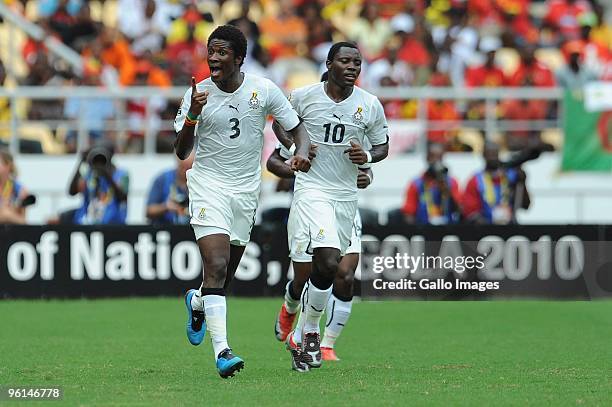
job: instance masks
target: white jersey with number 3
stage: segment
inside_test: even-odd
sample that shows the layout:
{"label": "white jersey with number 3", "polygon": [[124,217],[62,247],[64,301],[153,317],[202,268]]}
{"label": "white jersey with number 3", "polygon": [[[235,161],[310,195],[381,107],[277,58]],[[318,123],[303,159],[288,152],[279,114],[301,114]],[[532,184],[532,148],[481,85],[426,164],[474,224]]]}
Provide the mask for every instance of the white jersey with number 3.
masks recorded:
{"label": "white jersey with number 3", "polygon": [[[291,130],[300,124],[299,117],[280,89],[268,79],[244,73],[244,80],[238,89],[232,93],[227,93],[218,88],[209,78],[197,84],[196,88],[198,92],[209,92],[206,105],[202,109],[195,132],[196,153],[192,171],[199,180],[219,187],[231,192],[253,192],[259,188],[261,177],[261,156],[264,140],[263,133],[267,116],[272,115],[285,130]],[[190,105],[192,91],[190,87],[185,94],[180,108],[174,122],[175,131],[179,132],[183,127]]]}
{"label": "white jersey with number 3", "polygon": [[308,191],[308,195],[322,195],[338,201],[352,201],[357,199],[357,182],[358,166],[352,163],[344,151],[351,146],[351,141],[358,143],[366,150],[368,144],[375,145],[385,144],[387,140],[388,128],[382,105],[375,96],[356,86],[349,97],[340,102],[336,103],[326,94],[323,82],[294,90],[290,97],[290,101],[301,118],[312,142],[318,146],[310,171],[306,173],[300,172],[296,173],[295,194],[299,195]]}

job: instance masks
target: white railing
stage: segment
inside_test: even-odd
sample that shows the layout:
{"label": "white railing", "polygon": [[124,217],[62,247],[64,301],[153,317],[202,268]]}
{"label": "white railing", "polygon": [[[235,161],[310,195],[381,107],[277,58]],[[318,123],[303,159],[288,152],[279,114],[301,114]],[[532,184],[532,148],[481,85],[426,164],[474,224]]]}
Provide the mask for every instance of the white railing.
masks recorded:
{"label": "white railing", "polygon": [[[9,40],[11,43],[10,48],[12,52],[14,49],[12,41],[15,36],[15,29],[23,30],[29,36],[34,39],[43,43],[48,50],[68,62],[76,73],[81,75],[83,62],[81,56],[77,52],[66,45],[54,36],[47,34],[44,29],[13,11],[2,2],[0,2],[0,16],[9,24]],[[8,58],[13,62],[17,58],[12,55]]]}
{"label": "white railing", "polygon": [[[383,100],[416,100],[418,105],[416,120],[426,124],[418,150],[423,151],[426,140],[426,131],[445,129],[451,124],[482,130],[488,139],[497,131],[538,130],[560,127],[562,107],[562,90],[558,88],[448,88],[426,87],[419,88],[397,87],[381,87],[368,90]],[[34,122],[22,120],[18,117],[17,101],[22,99],[35,100],[64,100],[68,98],[79,98],[94,99],[99,98],[112,99],[121,105],[115,118],[109,122],[107,130],[125,132],[127,125],[125,114],[125,103],[131,99],[147,99],[145,123],[150,123],[153,113],[151,102],[152,97],[180,101],[187,87],[156,88],[150,87],[134,87],[113,89],[94,87],[18,87],[11,89],[0,89],[0,97],[9,98],[12,113],[10,123],[0,123],[0,130],[10,128],[11,134],[10,148],[13,153],[19,152],[19,128],[21,124],[30,124]],[[496,112],[497,102],[509,99],[559,101],[557,118],[553,120],[522,121],[516,120],[498,120]],[[429,99],[442,100],[455,100],[459,102],[482,100],[485,104],[485,117],[481,120],[443,121],[427,121],[427,103]],[[87,133],[83,118],[79,117],[76,122],[62,118],[43,122],[54,129],[60,124],[78,131],[77,145],[79,150],[87,143]],[[151,154],[155,153],[155,138],[154,129],[147,125],[145,129],[144,153]],[[170,120],[162,123],[161,130],[172,130],[172,124]]]}

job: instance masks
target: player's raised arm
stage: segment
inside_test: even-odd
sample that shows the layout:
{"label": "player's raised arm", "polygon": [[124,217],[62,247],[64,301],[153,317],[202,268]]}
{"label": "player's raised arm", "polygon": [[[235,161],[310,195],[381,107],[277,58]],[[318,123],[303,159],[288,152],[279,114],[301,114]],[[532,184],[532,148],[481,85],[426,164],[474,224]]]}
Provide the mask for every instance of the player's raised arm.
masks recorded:
{"label": "player's raised arm", "polygon": [[190,95],[186,94],[184,98],[180,109],[175,120],[175,130],[180,127],[174,145],[176,154],[181,160],[185,160],[189,155],[193,149],[195,132],[196,126],[203,107],[207,103],[208,91],[198,93],[196,87],[196,82],[194,77],[192,77],[191,84],[191,90]]}

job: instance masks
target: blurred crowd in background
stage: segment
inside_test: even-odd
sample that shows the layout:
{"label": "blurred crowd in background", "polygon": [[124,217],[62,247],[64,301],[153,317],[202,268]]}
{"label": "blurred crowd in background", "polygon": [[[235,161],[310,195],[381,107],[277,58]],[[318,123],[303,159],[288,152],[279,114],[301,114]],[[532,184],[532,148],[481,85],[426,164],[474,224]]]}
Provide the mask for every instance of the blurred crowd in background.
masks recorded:
{"label": "blurred crowd in background", "polygon": [[[83,76],[74,75],[66,63],[46,50],[43,44],[29,38],[24,40],[19,53],[21,71],[7,74],[8,60],[0,68],[0,83],[6,83],[12,76],[14,84],[37,86],[51,85],[120,87],[127,86],[188,86],[193,74],[199,82],[210,75],[205,61],[207,36],[220,23],[234,24],[245,33],[250,49],[243,70],[265,76],[287,90],[317,81],[323,68],[327,51],[334,41],[349,39],[358,43],[365,60],[359,84],[367,88],[382,86],[523,87],[579,87],[590,80],[612,80],[612,28],[606,20],[607,11],[600,0],[319,0],[199,1],[161,0],[113,0],[104,2],[79,0],[3,0],[13,9],[41,26],[77,52],[85,62]],[[104,123],[120,109],[111,99],[70,99],[65,100],[33,100],[23,110],[23,119],[38,120],[76,119],[78,115],[86,117],[87,129],[92,142],[111,135]],[[164,123],[173,121],[178,101],[158,99],[150,101],[150,123],[145,123],[145,100],[129,100],[124,108],[128,124],[128,143],[119,147],[125,152],[141,151],[144,126],[151,126],[159,135],[158,151],[169,151],[173,132]],[[429,140],[445,145],[448,151],[469,151],[471,146],[456,141],[462,120],[482,120],[485,114],[485,102],[457,102],[453,100],[430,100],[427,105],[427,120],[448,120],[448,125],[428,131]],[[544,100],[503,100],[495,106],[495,117],[511,120],[548,120],[558,118],[558,103]],[[417,103],[413,100],[383,100],[388,119],[413,119],[417,117]],[[538,131],[516,130],[507,133],[503,145],[510,149],[521,149],[528,140],[541,136]],[[76,131],[70,128],[52,136],[60,141],[65,152],[76,150]],[[0,121],[6,120],[10,112],[6,101],[0,100]]]}

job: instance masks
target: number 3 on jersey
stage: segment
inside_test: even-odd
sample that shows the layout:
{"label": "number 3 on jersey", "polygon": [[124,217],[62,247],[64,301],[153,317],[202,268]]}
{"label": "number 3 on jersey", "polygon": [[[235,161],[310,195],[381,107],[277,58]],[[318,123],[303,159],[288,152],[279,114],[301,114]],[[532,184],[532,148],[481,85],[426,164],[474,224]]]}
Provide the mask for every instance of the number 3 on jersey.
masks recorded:
{"label": "number 3 on jersey", "polygon": [[232,118],[229,121],[231,125],[232,124],[231,130],[234,132],[230,135],[230,139],[233,139],[239,137],[240,134],[239,121],[237,118]]}
{"label": "number 3 on jersey", "polygon": [[329,142],[330,136],[331,132],[332,143],[342,143],[344,138],[345,130],[345,125],[341,124],[334,125],[333,132],[331,126],[333,125],[330,123],[323,125],[326,131],[324,142]]}

